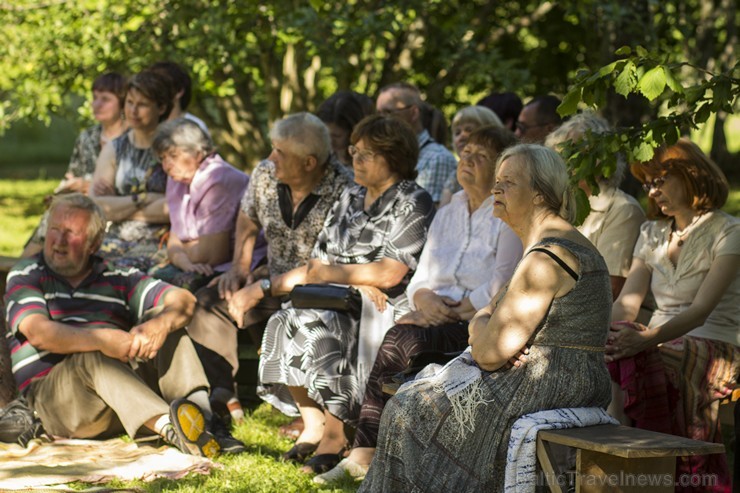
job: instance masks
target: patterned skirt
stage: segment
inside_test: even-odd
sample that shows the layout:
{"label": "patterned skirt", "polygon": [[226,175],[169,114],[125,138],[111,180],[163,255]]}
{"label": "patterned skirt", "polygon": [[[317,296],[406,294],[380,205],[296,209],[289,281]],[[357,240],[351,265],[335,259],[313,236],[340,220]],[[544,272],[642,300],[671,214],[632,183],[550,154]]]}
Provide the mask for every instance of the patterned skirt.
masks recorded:
{"label": "patterned skirt", "polygon": [[305,387],[309,397],[336,417],[351,425],[355,424],[359,414],[362,395],[357,374],[357,356],[359,317],[349,313],[317,309],[302,309],[288,308],[275,313],[270,319],[265,330],[259,364],[259,378],[258,395],[285,414],[295,416],[300,414],[287,387]]}
{"label": "patterned skirt", "polygon": [[153,277],[178,287],[184,288],[193,293],[208,284],[218,273],[206,276],[197,272],[187,272],[180,269],[167,261],[159,264],[149,269],[148,274]]}
{"label": "patterned skirt", "polygon": [[[685,336],[662,344],[647,360],[642,354],[610,364],[612,379],[617,382],[625,393],[625,414],[635,422],[636,426],[703,441],[723,443],[719,422],[719,400],[729,393],[729,387],[736,382],[740,368],[740,348],[728,343],[701,338]],[[676,491],[717,491],[729,491],[730,477],[725,454],[714,454],[706,456],[697,456],[678,458],[676,474],[698,479],[703,475],[713,475],[716,484],[695,489],[688,487],[677,487]],[[659,365],[650,364],[656,358]],[[643,385],[647,381],[653,385]]]}
{"label": "patterned skirt", "polygon": [[150,268],[166,259],[167,251],[164,245],[169,226],[160,224],[156,225],[131,220],[110,224],[98,253],[113,266],[119,268],[135,268],[146,273]]}

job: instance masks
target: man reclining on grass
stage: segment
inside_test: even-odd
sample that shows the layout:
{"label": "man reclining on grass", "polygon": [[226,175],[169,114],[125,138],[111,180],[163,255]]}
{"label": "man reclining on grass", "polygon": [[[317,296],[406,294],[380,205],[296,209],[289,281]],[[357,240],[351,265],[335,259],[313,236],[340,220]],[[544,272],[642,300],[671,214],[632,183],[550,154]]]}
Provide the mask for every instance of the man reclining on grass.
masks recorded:
{"label": "man reclining on grass", "polygon": [[126,433],[132,437],[141,431],[153,432],[185,453],[213,457],[220,452],[240,452],[246,449],[211,412],[208,397],[208,383],[192,343],[183,328],[191,319],[196,299],[189,292],[148,277],[137,270],[112,270],[95,254],[101,244],[106,222],[101,209],[82,193],[58,196],[51,206],[43,253],[21,261],[9,272],[5,302],[14,377],[19,389],[38,414],[46,430],[53,435],[75,438],[103,438]]}

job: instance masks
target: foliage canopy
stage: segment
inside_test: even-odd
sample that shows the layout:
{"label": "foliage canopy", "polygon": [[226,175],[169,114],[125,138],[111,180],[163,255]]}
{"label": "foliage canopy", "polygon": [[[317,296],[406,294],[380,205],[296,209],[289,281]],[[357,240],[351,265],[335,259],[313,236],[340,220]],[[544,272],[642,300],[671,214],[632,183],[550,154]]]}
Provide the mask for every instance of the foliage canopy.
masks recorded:
{"label": "foliage canopy", "polygon": [[[219,0],[20,0],[0,3],[0,41],[6,52],[0,60],[0,127],[5,128],[20,118],[48,120],[50,113],[72,116],[96,75],[112,69],[131,74],[157,60],[172,59],[191,69],[196,89],[191,110],[206,121],[226,158],[246,166],[265,156],[270,144],[264,138],[269,123],[289,112],[313,109],[336,89],[352,89],[373,96],[384,84],[400,80],[415,82],[426,94],[428,101],[450,113],[490,91],[514,91],[524,98],[543,93],[566,94],[573,80],[581,92],[568,94],[566,109],[571,110],[578,101],[602,107],[611,121],[625,127],[656,116],[659,107],[616,96],[607,78],[617,74],[614,87],[623,93],[636,89],[649,97],[659,92],[664,79],[670,89],[695,85],[704,69],[719,75],[733,66],[739,16],[734,0],[631,1],[597,0],[533,2],[473,0],[312,0],[308,3],[295,0],[251,1]],[[644,46],[647,54],[662,53],[662,62],[651,67],[633,56],[616,60],[614,51],[622,45]],[[670,63],[690,61],[700,72],[689,73]],[[89,111],[84,105],[79,108],[80,123],[89,122]],[[600,74],[594,81],[577,72],[581,69]],[[728,109],[723,105],[696,109],[702,112]],[[728,87],[714,84],[705,94]]]}

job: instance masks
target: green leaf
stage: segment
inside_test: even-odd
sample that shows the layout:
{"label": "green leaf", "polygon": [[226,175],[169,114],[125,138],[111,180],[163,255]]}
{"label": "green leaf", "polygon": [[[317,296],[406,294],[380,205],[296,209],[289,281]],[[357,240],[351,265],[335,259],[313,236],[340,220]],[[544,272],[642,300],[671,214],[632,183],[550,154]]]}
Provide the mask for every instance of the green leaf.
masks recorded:
{"label": "green leaf", "polygon": [[627,47],[626,45],[621,47],[615,51],[615,54],[619,56],[628,56],[632,54],[632,50],[628,45]]}
{"label": "green leaf", "polygon": [[648,100],[652,101],[662,94],[666,85],[666,77],[662,66],[657,66],[646,72],[640,80],[638,84],[638,88],[640,91]]}
{"label": "green leaf", "polygon": [[597,73],[599,77],[603,77],[612,73],[620,62],[621,61],[616,61],[600,68]]}
{"label": "green leaf", "polygon": [[636,77],[636,68],[634,62],[629,61],[625,66],[620,74],[615,81],[614,86],[617,93],[625,97],[627,97],[634,89],[637,82]]}
{"label": "green leaf", "polygon": [[713,88],[713,100],[712,105],[714,110],[718,111],[724,108],[731,99],[731,84],[729,79],[725,77],[719,77]]}
{"label": "green leaf", "polygon": [[577,226],[583,223],[583,222],[590,212],[590,204],[588,198],[586,194],[582,189],[578,187],[574,187],[574,193],[576,204],[576,219],[574,225]]}
{"label": "green leaf", "polygon": [[705,103],[698,109],[694,115],[694,123],[699,124],[706,122],[709,117],[711,113],[711,104]]}
{"label": "green leaf", "polygon": [[650,143],[646,142],[642,142],[637,147],[632,149],[632,153],[636,161],[644,162],[648,161],[653,157],[654,153],[653,147]]}
{"label": "green leaf", "polygon": [[577,106],[581,99],[582,89],[580,88],[574,88],[566,95],[561,103],[558,107],[557,110],[560,116],[562,117],[573,114],[577,111]]}
{"label": "green leaf", "polygon": [[675,76],[671,70],[664,66],[664,70],[667,86],[673,91],[677,93],[683,93],[684,91],[683,87],[680,82]]}
{"label": "green leaf", "polygon": [[703,97],[706,91],[706,88],[704,84],[697,86],[692,86],[685,89],[686,100],[689,105],[693,105]]}
{"label": "green leaf", "polygon": [[680,137],[680,130],[677,126],[673,126],[667,130],[665,134],[665,145],[671,146],[675,144]]}
{"label": "green leaf", "polygon": [[643,58],[648,56],[648,51],[643,47],[639,45],[635,48],[636,53],[639,57],[643,57]]}

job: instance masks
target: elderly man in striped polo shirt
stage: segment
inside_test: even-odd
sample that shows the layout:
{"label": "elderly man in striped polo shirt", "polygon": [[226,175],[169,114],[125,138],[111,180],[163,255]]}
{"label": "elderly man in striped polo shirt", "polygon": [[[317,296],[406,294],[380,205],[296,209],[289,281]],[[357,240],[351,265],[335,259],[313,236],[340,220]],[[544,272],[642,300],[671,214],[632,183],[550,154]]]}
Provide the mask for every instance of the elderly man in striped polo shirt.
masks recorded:
{"label": "elderly man in striped polo shirt", "polygon": [[230,435],[225,427],[212,420],[208,397],[208,383],[194,348],[183,327],[188,323],[194,310],[195,297],[187,291],[148,277],[137,270],[111,270],[95,253],[100,245],[106,224],[102,210],[91,200],[82,194],[70,194],[57,197],[50,208],[48,231],[42,254],[20,261],[9,273],[5,298],[14,376],[19,389],[39,415],[46,430],[53,435],[80,438],[106,437],[124,432],[133,437],[142,432],[156,433],[183,452],[212,457],[220,451],[244,451],[244,446]]}

